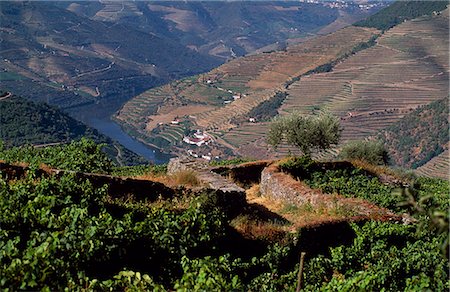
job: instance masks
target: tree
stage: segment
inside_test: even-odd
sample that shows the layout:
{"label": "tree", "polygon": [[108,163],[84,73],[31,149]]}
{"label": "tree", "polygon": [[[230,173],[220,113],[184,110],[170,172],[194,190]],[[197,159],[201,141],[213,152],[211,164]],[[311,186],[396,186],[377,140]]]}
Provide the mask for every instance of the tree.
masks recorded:
{"label": "tree", "polygon": [[297,147],[306,155],[310,155],[313,150],[325,150],[338,143],[341,134],[340,123],[338,118],[328,113],[325,113],[318,116],[306,116],[294,111],[292,114],[274,119],[270,126],[268,136],[268,143],[275,148],[283,142]]}

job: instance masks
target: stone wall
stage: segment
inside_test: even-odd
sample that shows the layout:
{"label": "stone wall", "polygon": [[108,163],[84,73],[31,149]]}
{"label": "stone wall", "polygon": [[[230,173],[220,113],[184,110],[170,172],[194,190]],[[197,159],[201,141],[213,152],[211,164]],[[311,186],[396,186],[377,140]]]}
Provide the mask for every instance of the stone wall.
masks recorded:
{"label": "stone wall", "polygon": [[262,161],[249,162],[237,165],[229,166],[223,166],[212,168],[212,171],[221,175],[227,177],[242,187],[247,188],[254,184],[259,184],[261,177],[261,173],[266,167],[274,162],[273,160],[260,160]]}
{"label": "stone wall", "polygon": [[314,207],[322,207],[327,206],[333,201],[331,196],[324,194],[318,190],[314,190],[310,188],[303,183],[296,180],[291,176],[280,171],[279,167],[275,165],[270,165],[263,170],[261,174],[260,191],[262,195],[294,204],[299,205],[309,204]]}
{"label": "stone wall", "polygon": [[320,190],[312,189],[302,182],[294,179],[291,175],[281,172],[278,166],[274,165],[270,165],[263,170],[261,174],[260,191],[262,195],[282,201],[294,204],[299,206],[307,204],[314,208],[344,208],[348,210],[349,216],[346,220],[362,220],[371,219],[384,221],[391,220],[398,221],[402,220],[402,216],[399,216],[387,209],[379,207],[365,200],[357,198],[347,198],[337,194],[324,194]]}

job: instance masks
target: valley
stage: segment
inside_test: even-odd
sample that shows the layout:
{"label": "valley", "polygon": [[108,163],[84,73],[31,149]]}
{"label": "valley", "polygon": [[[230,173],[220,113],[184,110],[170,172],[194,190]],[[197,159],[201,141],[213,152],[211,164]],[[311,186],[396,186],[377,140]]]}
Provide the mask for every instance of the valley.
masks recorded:
{"label": "valley", "polygon": [[299,0],[295,1],[5,1],[0,3],[0,291],[288,291],[446,291],[450,288],[449,237],[450,184],[449,3],[444,1]]}
{"label": "valley", "polygon": [[[301,44],[289,47],[285,50],[269,53],[262,53],[241,58],[231,61],[207,73],[173,82],[165,86],[152,89],[127,102],[118,113],[115,119],[120,122],[123,127],[132,131],[141,138],[150,137],[147,142],[158,145],[180,145],[183,132],[198,128],[206,131],[215,137],[226,140],[228,132],[247,124],[249,118],[248,113],[263,102],[269,100],[279,92],[284,91],[287,85],[300,76],[318,67],[331,62],[351,52],[354,47],[370,40],[377,32],[373,29],[349,27],[331,34],[308,40]],[[179,133],[178,140],[169,138],[174,131]],[[201,112],[192,111],[194,105],[200,108]],[[183,112],[186,108],[190,112]],[[158,133],[152,137],[152,133]]]}
{"label": "valley", "polygon": [[[285,115],[295,111],[305,114],[312,114],[326,110],[340,117],[343,130],[341,143],[370,137],[398,121],[418,107],[448,96],[449,76],[448,59],[448,9],[438,14],[406,21],[383,33],[374,29],[350,26],[327,35],[309,39],[300,44],[289,46],[284,50],[267,53],[260,53],[233,60],[207,73],[174,82],[164,86],[152,89],[134,98],[124,105],[115,118],[126,130],[147,142],[181,154],[187,150],[204,153],[197,147],[189,146],[182,142],[183,136],[194,130],[202,130],[213,136],[217,147],[211,146],[206,152],[214,151],[215,155],[237,155],[256,158],[280,157],[292,153],[299,153],[296,149],[287,146],[281,147],[275,153],[265,141],[269,123],[265,120],[257,120],[248,114],[257,112],[262,105],[271,101],[278,92],[286,95],[275,114]],[[336,149],[320,154],[319,157],[333,157],[339,152],[339,144]]]}

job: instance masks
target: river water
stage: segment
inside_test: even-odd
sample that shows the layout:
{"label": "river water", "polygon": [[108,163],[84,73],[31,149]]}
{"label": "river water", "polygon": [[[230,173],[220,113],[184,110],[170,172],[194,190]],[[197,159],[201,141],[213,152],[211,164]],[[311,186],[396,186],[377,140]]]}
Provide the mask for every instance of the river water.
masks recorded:
{"label": "river water", "polygon": [[163,153],[157,149],[146,145],[132,138],[125,132],[124,132],[120,126],[107,117],[101,118],[90,118],[86,121],[91,127],[95,128],[103,134],[118,142],[130,150],[140,155],[156,164],[162,164],[167,163],[171,156]]}

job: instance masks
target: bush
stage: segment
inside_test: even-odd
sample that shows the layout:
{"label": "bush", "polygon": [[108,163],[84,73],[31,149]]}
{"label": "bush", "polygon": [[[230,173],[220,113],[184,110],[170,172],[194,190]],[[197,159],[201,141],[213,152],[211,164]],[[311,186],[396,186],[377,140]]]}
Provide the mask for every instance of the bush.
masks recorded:
{"label": "bush", "polygon": [[381,141],[353,141],[355,142],[350,142],[343,147],[340,154],[340,157],[347,160],[359,160],[367,162],[376,165],[384,165],[388,163],[389,158],[388,153]]}

